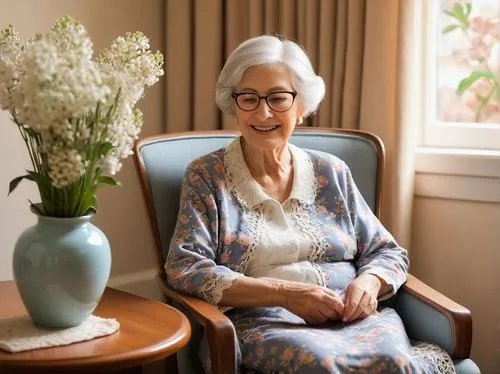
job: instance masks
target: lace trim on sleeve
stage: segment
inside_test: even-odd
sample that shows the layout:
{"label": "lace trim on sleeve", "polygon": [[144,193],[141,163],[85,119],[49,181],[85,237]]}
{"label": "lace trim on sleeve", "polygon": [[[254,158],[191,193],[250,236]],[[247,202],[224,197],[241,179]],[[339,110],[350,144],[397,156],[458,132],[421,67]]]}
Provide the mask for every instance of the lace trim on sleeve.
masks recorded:
{"label": "lace trim on sleeve", "polygon": [[223,291],[230,287],[239,275],[236,274],[232,275],[225,274],[222,276],[218,276],[210,281],[205,283],[202,288],[198,291],[201,297],[211,304],[216,305],[220,302],[223,294]]}
{"label": "lace trim on sleeve", "polygon": [[356,275],[358,276],[364,273],[371,274],[379,277],[383,279],[390,288],[387,292],[383,294],[378,297],[379,301],[385,300],[388,299],[394,295],[399,288],[400,285],[392,277],[388,276],[386,272],[379,269],[375,267],[369,267]]}

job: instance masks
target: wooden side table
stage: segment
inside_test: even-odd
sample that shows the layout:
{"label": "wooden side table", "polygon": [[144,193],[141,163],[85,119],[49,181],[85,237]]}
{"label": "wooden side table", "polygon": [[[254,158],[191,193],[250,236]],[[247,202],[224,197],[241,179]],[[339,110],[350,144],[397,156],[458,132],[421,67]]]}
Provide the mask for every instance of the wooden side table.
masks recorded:
{"label": "wooden side table", "polygon": [[[115,318],[120,324],[120,329],[114,334],[84,342],[58,347],[40,349],[16,353],[11,353],[0,350],[0,373],[76,372],[74,371],[91,373],[106,371],[115,371],[135,367],[139,373],[141,365],[165,358],[175,353],[188,342],[191,332],[189,321],[181,312],[170,306],[107,287],[94,314],[104,318]],[[14,281],[2,281],[0,285],[0,318],[27,314],[17,291]]]}

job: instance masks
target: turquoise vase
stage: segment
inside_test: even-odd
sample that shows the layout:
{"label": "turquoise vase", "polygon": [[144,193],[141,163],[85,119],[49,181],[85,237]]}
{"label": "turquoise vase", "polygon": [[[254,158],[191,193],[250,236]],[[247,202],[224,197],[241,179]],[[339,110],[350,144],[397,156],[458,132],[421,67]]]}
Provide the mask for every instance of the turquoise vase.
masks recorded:
{"label": "turquoise vase", "polygon": [[37,215],[38,223],[24,231],[17,240],[13,256],[13,267],[14,279],[23,302],[33,322],[41,327],[52,328],[64,328],[78,325],[91,315],[98,303],[105,289],[111,269],[111,254],[108,240],[101,230],[89,222],[93,215],[70,218],[59,218]]}

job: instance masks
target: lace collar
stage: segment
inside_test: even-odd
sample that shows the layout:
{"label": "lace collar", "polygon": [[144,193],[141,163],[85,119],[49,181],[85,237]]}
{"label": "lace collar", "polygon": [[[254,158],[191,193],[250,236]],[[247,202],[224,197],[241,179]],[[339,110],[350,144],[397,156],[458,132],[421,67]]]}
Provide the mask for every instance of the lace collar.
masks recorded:
{"label": "lace collar", "polygon": [[[241,137],[237,137],[225,150],[224,157],[225,171],[229,189],[234,193],[240,203],[251,209],[257,206],[266,200],[271,199],[265,192],[263,188],[253,179],[244,159],[241,144]],[[294,199],[302,202],[306,204],[310,204],[314,202],[316,191],[316,180],[313,165],[307,153],[298,147],[288,143],[289,149],[292,157],[294,170],[294,179],[291,193],[288,199]]]}

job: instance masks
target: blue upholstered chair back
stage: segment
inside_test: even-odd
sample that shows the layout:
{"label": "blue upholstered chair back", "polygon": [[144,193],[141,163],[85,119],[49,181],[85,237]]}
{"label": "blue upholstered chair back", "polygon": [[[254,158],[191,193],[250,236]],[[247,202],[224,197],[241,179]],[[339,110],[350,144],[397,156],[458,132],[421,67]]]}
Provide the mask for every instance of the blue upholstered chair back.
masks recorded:
{"label": "blue upholstered chair back", "polygon": [[[239,133],[221,130],[209,132],[187,132],[175,134],[167,134],[148,139],[138,144],[137,150],[141,155],[147,175],[152,196],[152,200],[162,258],[165,259],[170,241],[177,219],[180,187],[186,166],[193,160],[205,154],[227,146]],[[346,162],[352,171],[353,177],[363,196],[373,211],[378,215],[379,209],[379,195],[383,162],[383,144],[376,136],[367,133],[344,130],[313,128],[300,128],[295,131],[290,139],[291,143],[305,149],[317,150],[333,154]]]}
{"label": "blue upholstered chair back", "polygon": [[[164,274],[164,264],[170,241],[177,219],[180,188],[186,166],[196,158],[227,145],[239,134],[229,131],[214,131],[210,132],[189,132],[174,134],[166,134],[142,140],[136,144],[138,168],[142,175],[141,181],[144,187],[152,225],[156,232],[158,267],[159,274]],[[300,128],[295,131],[291,138],[290,142],[300,147],[330,153],[345,161],[351,169],[354,179],[363,196],[375,214],[379,216],[381,180],[383,171],[384,151],[382,143],[378,137],[365,132],[320,128]],[[450,339],[452,335],[451,326],[446,316],[407,292],[400,292],[394,306],[402,318],[409,334],[413,339],[435,341],[450,352],[453,347]],[[173,304],[187,315],[191,322],[192,333],[189,343],[178,353],[177,358],[180,373],[190,374],[203,372],[198,356],[199,346],[204,330],[190,312],[177,302]],[[479,374],[479,369],[471,359],[454,360],[458,374]]]}

